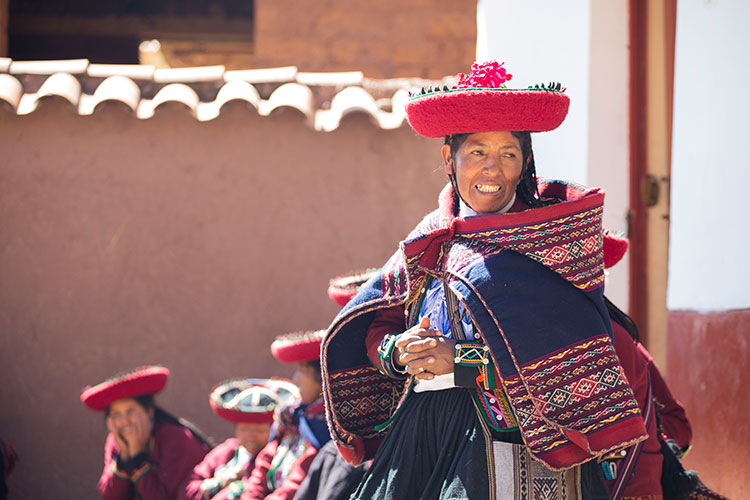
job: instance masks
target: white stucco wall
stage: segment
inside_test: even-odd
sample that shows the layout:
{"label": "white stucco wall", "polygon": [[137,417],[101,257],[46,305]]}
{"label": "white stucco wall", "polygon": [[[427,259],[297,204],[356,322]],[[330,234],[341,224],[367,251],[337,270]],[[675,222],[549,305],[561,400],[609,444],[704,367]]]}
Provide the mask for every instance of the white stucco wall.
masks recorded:
{"label": "white stucco wall", "polygon": [[743,0],[678,1],[676,38],[671,197],[671,213],[668,309],[724,310],[750,307],[750,224],[748,202],[743,193],[750,184],[750,155],[748,151],[748,118],[750,114],[750,69],[748,53],[750,46],[750,2]]}
{"label": "white stucco wall", "polygon": [[[495,59],[506,62],[506,68],[515,76],[508,86],[524,87],[537,82],[560,81],[566,88],[571,100],[569,115],[559,129],[549,133],[535,134],[534,149],[539,175],[565,178],[591,185],[602,186],[606,191],[604,223],[607,228],[626,233],[627,222],[629,178],[628,133],[628,35],[627,0],[592,1],[588,0],[479,0],[477,60]],[[628,283],[627,255],[609,274],[606,293],[620,307],[627,309]]]}
{"label": "white stucco wall", "polygon": [[562,83],[571,99],[568,117],[558,129],[552,132],[536,134],[533,139],[537,173],[542,176],[564,178],[583,183],[587,182],[587,153],[589,62],[589,0],[576,0],[561,2],[550,0],[480,0],[478,4],[478,37],[477,60],[495,59],[505,62],[506,68],[514,77],[507,85],[511,88],[524,88],[533,84],[557,81]]}

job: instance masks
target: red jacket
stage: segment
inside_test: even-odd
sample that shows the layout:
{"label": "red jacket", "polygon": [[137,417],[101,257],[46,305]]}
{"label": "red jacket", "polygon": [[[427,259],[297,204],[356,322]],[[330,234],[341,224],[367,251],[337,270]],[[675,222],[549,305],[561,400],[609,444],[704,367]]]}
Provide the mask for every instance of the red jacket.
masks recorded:
{"label": "red jacket", "polygon": [[[228,463],[235,455],[239,444],[236,438],[229,438],[209,452],[200,463],[193,468],[192,472],[186,481],[184,481],[178,493],[177,500],[201,500],[204,498],[201,491],[201,484],[205,480],[213,477],[217,468]],[[255,460],[254,457],[244,466],[242,474],[238,479],[249,477],[253,469]],[[226,500],[229,490],[229,484],[210,498],[213,500]]]}
{"label": "red jacket", "polygon": [[288,474],[278,488],[271,490],[268,481],[268,474],[272,469],[273,459],[277,454],[281,440],[276,439],[270,442],[256,457],[255,466],[242,494],[241,500],[292,500],[306,476],[318,450],[307,443],[303,452],[294,462]]}
{"label": "red jacket", "polygon": [[113,435],[109,434],[105,444],[104,468],[98,484],[98,488],[103,500],[128,500],[135,497],[136,491],[143,500],[171,500],[176,496],[178,487],[183,480],[188,477],[194,467],[208,451],[208,447],[201,442],[184,426],[156,421],[152,433],[152,446],[149,459],[135,474],[138,478],[133,481],[116,468],[116,458],[120,452]]}

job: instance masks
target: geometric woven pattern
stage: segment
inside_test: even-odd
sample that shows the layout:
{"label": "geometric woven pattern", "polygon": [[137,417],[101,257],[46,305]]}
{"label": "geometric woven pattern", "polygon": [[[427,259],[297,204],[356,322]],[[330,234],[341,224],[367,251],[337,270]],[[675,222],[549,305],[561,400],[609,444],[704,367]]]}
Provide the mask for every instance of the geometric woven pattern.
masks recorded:
{"label": "geometric woven pattern", "polygon": [[329,372],[329,385],[333,398],[331,402],[334,408],[337,421],[348,431],[367,438],[372,437],[378,434],[374,427],[387,421],[396,409],[402,396],[404,381],[397,381],[384,376],[377,369],[370,365],[365,365],[351,369]]}
{"label": "geometric woven pattern", "polygon": [[[543,455],[566,443],[557,426],[561,426],[588,434],[599,430],[622,420],[640,416],[640,411],[617,359],[609,337],[605,334],[587,340],[554,353],[537,362],[529,363],[521,368],[526,384],[517,374],[504,380],[507,393],[513,404],[519,424],[527,438],[527,445],[532,453]],[[598,455],[606,450],[591,450]]]}
{"label": "geometric woven pattern", "polygon": [[579,469],[573,469],[562,472],[556,472],[547,468],[533,459],[526,448],[522,445],[500,442],[495,441],[493,445],[493,452],[495,464],[496,497],[511,500],[564,500],[580,498],[581,483]]}

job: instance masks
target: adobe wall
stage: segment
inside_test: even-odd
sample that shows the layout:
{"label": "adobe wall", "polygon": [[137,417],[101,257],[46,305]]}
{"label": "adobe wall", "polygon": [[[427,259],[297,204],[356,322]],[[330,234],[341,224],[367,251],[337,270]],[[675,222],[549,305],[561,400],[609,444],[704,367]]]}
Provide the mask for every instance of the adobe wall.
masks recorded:
{"label": "adobe wall", "polygon": [[103,416],[85,409],[79,400],[80,388],[140,364],[162,363],[171,369],[172,377],[157,403],[188,419],[221,441],[233,430],[210,411],[206,398],[211,386],[224,379],[240,376],[290,376],[293,369],[275,362],[268,348],[274,336],[296,330],[326,328],[338,309],[326,294],[329,278],[353,269],[382,265],[413,225],[433,207],[444,180],[439,157],[440,142],[419,138],[406,126],[393,131],[380,130],[362,115],[349,115],[334,133],[314,132],[295,111],[285,109],[264,119],[242,103],[229,103],[217,120],[199,123],[180,105],[160,107],[152,120],[138,120],[116,103],[106,103],[92,117],[77,116],[65,101],[44,101],[36,112],[21,117],[0,108],[0,228],[0,326],[1,342],[0,436],[10,440],[21,458],[8,482],[13,498],[47,498],[52,490],[58,498],[94,498],[96,482],[101,471],[105,428]]}
{"label": "adobe wall", "polygon": [[750,423],[747,416],[750,411],[747,383],[750,366],[750,309],[707,313],[687,310],[670,311],[667,344],[669,386],[676,398],[684,404],[693,432],[692,448],[684,460],[685,468],[697,470],[701,479],[707,486],[729,498],[743,498],[750,487],[750,477],[747,473],[746,465],[750,459]]}
{"label": "adobe wall", "polygon": [[376,2],[365,0],[322,0],[314,3],[314,8],[300,8],[300,3],[293,0],[256,0],[255,50],[254,61],[256,67],[295,65],[302,71],[362,71],[366,76],[375,78],[406,77],[440,78],[460,72],[467,72],[475,58],[476,44],[476,0],[408,0]]}

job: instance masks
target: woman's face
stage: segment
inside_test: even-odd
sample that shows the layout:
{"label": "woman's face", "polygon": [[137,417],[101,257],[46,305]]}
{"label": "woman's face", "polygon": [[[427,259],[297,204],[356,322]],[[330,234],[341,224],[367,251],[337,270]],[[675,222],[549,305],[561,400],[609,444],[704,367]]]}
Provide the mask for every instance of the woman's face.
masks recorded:
{"label": "woman's face", "polygon": [[268,443],[271,425],[270,423],[239,423],[235,425],[235,436],[238,441],[250,454],[255,455],[262,450],[264,446]]}
{"label": "woman's face", "polygon": [[302,403],[308,405],[314,402],[322,394],[322,385],[316,368],[310,363],[302,362],[298,366],[292,377],[292,382],[299,388],[301,396]]}
{"label": "woman's face", "polygon": [[491,213],[499,211],[510,202],[520,181],[523,166],[523,157],[519,142],[510,131],[472,133],[461,145],[453,158],[451,158],[449,145],[443,146],[442,153],[447,173],[455,172],[456,180],[461,197],[478,213]]}
{"label": "woman's face", "polygon": [[106,418],[108,427],[111,432],[115,432],[126,439],[130,436],[141,434],[150,434],[152,426],[153,408],[147,410],[134,399],[130,398],[125,398],[114,401],[110,406],[108,414]]}

